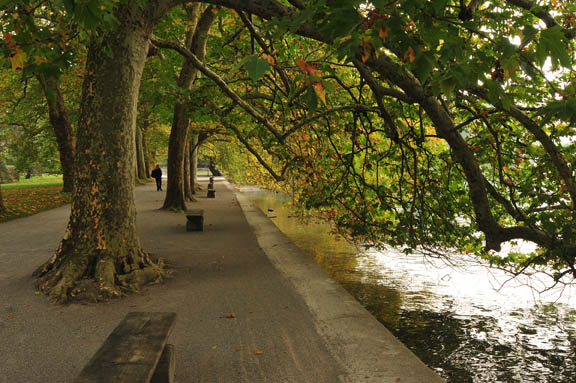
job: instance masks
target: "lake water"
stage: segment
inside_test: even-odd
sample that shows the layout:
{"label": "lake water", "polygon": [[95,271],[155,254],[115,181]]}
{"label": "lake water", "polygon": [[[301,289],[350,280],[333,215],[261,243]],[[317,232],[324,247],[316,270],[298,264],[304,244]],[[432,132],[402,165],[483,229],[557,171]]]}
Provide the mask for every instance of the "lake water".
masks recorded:
{"label": "lake water", "polygon": [[313,258],[330,276],[350,292],[369,311],[427,364],[451,383],[482,382],[510,382],[567,383],[576,382],[576,307],[575,302],[576,288],[557,289],[541,294],[536,293],[551,282],[541,277],[526,278],[509,281],[509,277],[500,271],[490,269],[462,256],[456,257],[455,264],[447,265],[445,261],[414,255],[408,256],[392,249],[376,251],[359,248],[330,233],[330,226],[321,222],[305,222],[295,216],[286,205],[288,198],[280,194],[260,191],[251,187],[242,187],[242,191],[306,254]]}

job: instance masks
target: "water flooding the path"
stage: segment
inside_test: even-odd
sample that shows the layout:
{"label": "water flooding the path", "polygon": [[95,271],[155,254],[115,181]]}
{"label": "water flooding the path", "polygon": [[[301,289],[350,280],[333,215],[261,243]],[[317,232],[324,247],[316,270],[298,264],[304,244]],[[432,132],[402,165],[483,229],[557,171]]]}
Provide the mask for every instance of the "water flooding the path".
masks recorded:
{"label": "water flooding the path", "polygon": [[427,364],[452,383],[481,382],[514,382],[563,383],[576,382],[576,289],[565,289],[561,295],[556,291],[539,296],[527,283],[538,289],[548,281],[532,279],[512,281],[502,285],[509,278],[502,273],[461,259],[456,267],[448,267],[443,261],[426,259],[416,255],[408,256],[392,250],[384,251],[362,250],[331,234],[329,225],[317,222],[305,223],[295,217],[284,204],[288,201],[282,195],[260,191],[254,188],[241,188],[255,204],[305,253],[310,256],[335,280],[348,290],[357,300]]}

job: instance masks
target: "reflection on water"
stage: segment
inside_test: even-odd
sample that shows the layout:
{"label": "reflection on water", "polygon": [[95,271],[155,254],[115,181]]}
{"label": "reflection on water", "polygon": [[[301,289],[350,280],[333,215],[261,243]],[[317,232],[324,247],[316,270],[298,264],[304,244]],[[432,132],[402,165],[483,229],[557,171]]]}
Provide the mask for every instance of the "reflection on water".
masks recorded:
{"label": "reflection on water", "polygon": [[538,382],[557,383],[576,382],[576,309],[571,302],[576,291],[567,289],[559,299],[557,291],[547,295],[535,296],[533,287],[547,282],[535,278],[509,282],[502,287],[507,277],[501,273],[469,262],[463,258],[457,268],[448,267],[439,260],[425,260],[419,256],[409,256],[393,251],[364,251],[329,233],[330,226],[316,222],[306,223],[292,216],[289,210],[281,206],[286,199],[277,194],[246,189],[242,189],[303,252],[314,258],[318,264],[353,295],[368,310],[426,363],[452,383],[475,382]]}

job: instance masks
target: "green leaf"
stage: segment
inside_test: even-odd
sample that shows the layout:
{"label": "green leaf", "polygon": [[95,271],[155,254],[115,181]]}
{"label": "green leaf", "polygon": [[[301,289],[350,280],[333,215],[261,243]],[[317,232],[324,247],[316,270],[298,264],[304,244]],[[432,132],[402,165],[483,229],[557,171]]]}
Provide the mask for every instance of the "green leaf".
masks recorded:
{"label": "green leaf", "polygon": [[255,56],[250,56],[246,58],[244,63],[243,68],[247,70],[250,77],[252,81],[257,82],[266,72],[270,66],[269,62],[265,59],[261,59],[254,55]]}
{"label": "green leaf", "polygon": [[539,44],[538,42],[537,50],[546,51],[551,58],[554,66],[557,66],[558,63],[566,68],[571,68],[571,61],[566,38],[560,27],[556,26],[542,31],[540,37]]}
{"label": "green leaf", "polygon": [[313,111],[317,109],[318,103],[318,97],[312,86],[309,86],[307,90],[302,97],[302,100],[307,104],[311,111]]}
{"label": "green leaf", "polygon": [[425,82],[429,76],[434,67],[436,63],[435,58],[433,54],[429,52],[424,52],[426,53],[418,54],[413,64],[415,74],[416,74],[421,82]]}

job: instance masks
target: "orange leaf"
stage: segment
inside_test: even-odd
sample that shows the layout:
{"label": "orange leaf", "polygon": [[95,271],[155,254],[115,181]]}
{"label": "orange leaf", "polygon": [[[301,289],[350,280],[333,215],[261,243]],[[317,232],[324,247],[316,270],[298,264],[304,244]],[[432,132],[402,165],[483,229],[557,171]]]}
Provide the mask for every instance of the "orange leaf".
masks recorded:
{"label": "orange leaf", "polygon": [[264,354],[265,353],[261,350],[257,350],[256,349],[255,354],[260,355]]}
{"label": "orange leaf", "polygon": [[229,313],[224,316],[229,319],[233,319],[237,317],[232,313]]}
{"label": "orange leaf", "polygon": [[310,75],[314,75],[320,72],[312,65],[303,60],[297,60],[295,63],[302,71]]}
{"label": "orange leaf", "polygon": [[415,52],[411,45],[405,53],[403,59],[404,61],[408,60],[412,63],[415,59]]}
{"label": "orange leaf", "polygon": [[387,30],[385,26],[383,25],[379,32],[379,36],[383,41],[387,36]]}
{"label": "orange leaf", "polygon": [[12,34],[8,33],[3,34],[3,38],[6,44],[9,48],[14,49],[15,47],[15,42],[14,42]]}
{"label": "orange leaf", "polygon": [[320,82],[315,82],[313,85],[315,91],[317,95],[322,101],[324,104],[325,106],[326,104],[326,94],[325,89],[322,83]]}
{"label": "orange leaf", "polygon": [[262,57],[264,59],[266,59],[271,66],[275,65],[275,59],[271,56],[267,54],[263,54]]}
{"label": "orange leaf", "polygon": [[362,62],[365,63],[368,59],[370,55],[369,54],[367,50],[363,49],[362,50]]}

